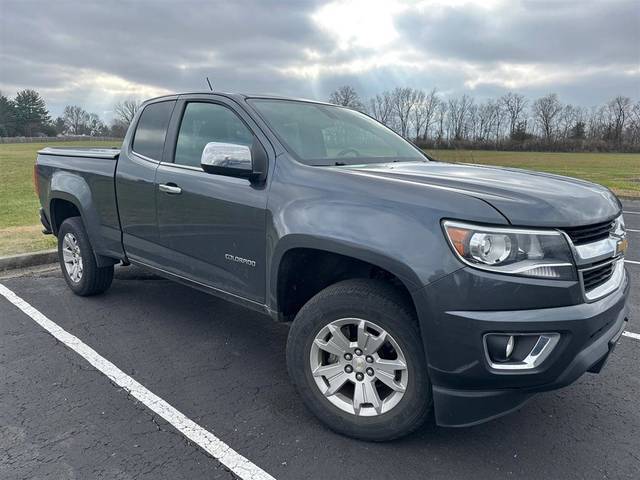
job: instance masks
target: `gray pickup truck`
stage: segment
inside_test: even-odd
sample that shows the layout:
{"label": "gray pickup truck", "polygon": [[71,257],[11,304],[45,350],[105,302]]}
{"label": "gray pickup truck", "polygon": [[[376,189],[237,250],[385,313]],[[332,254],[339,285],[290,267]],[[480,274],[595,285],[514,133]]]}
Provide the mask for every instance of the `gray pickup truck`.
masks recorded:
{"label": "gray pickup truck", "polygon": [[572,383],[585,372],[599,372],[626,325],[629,282],[623,259],[627,243],[620,202],[608,189],[585,181],[522,170],[437,162],[381,124],[359,112],[329,104],[275,97],[209,93],[166,96],[147,101],[139,110],[120,149],[43,149],[36,158],[35,179],[45,233],[57,235],[61,268],[68,285],[79,296],[105,292],[113,280],[114,264],[134,264],[291,324],[286,354],[288,371],[305,404],[332,429],[367,441],[395,439],[419,427],[433,409],[437,425],[466,427],[515,410],[536,393]]}

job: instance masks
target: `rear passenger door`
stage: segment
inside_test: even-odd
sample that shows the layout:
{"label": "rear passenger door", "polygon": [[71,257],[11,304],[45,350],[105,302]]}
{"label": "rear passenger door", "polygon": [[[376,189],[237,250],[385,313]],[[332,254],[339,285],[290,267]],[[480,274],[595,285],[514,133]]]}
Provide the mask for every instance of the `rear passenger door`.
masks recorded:
{"label": "rear passenger door", "polygon": [[157,214],[160,242],[163,248],[163,262],[170,271],[202,284],[261,303],[265,301],[265,258],[266,242],[265,233],[267,189],[265,184],[257,185],[246,179],[205,173],[200,166],[201,153],[208,142],[223,142],[250,146],[255,139],[269,151],[266,139],[246,113],[232,101],[225,98],[208,95],[202,97],[190,96],[178,102],[170,131],[167,149],[171,158],[160,164],[156,173]]}
{"label": "rear passenger door", "polygon": [[165,141],[169,124],[176,102],[176,96],[169,99],[148,104],[144,106],[138,118],[135,130],[126,136],[117,166],[115,182],[117,202],[125,252],[130,259],[157,266],[159,261],[158,246],[159,239],[156,214],[155,175],[158,167],[163,158]]}

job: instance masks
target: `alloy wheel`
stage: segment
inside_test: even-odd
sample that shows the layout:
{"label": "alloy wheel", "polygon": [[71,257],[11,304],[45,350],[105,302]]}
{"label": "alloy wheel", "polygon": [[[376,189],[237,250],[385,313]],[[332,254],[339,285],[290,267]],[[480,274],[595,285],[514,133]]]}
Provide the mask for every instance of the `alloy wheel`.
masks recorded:
{"label": "alloy wheel", "polygon": [[408,366],[403,352],[396,340],[384,329],[372,322],[357,318],[342,318],[329,323],[319,331],[315,338],[310,351],[310,368],[316,384],[321,393],[334,405],[344,411],[359,416],[376,416],[388,412],[398,404],[404,395],[408,384]]}
{"label": "alloy wheel", "polygon": [[83,263],[80,249],[78,241],[76,237],[73,233],[66,233],[63,239],[62,250],[64,265],[68,276],[75,284],[81,281],[83,273]]}

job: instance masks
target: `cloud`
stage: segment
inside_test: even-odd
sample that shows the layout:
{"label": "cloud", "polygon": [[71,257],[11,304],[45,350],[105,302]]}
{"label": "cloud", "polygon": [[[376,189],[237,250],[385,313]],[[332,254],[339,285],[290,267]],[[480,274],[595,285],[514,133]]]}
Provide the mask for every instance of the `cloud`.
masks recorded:
{"label": "cloud", "polygon": [[407,42],[428,54],[477,62],[556,63],[585,64],[636,63],[640,62],[640,30],[638,24],[640,17],[640,7],[636,1],[618,0],[583,0],[554,2],[536,1],[499,3],[492,10],[471,6],[422,11],[416,15],[409,12],[398,20]]}
{"label": "cloud", "polygon": [[353,84],[365,97],[398,85],[440,89],[451,94],[498,95],[511,88],[533,95],[556,91],[570,101],[590,106],[618,93],[640,97],[640,9],[636,1],[509,1],[427,0],[412,2],[393,0],[355,0],[319,2],[241,0],[232,2],[190,1],[149,1],[129,2],[0,0],[0,90],[10,95],[23,88],[36,88],[45,95],[53,115],[60,114],[65,104],[79,104],[108,118],[114,102],[129,97],[145,98],[167,92],[205,90],[207,75],[220,90],[274,93],[325,99],[332,89],[343,83]]}

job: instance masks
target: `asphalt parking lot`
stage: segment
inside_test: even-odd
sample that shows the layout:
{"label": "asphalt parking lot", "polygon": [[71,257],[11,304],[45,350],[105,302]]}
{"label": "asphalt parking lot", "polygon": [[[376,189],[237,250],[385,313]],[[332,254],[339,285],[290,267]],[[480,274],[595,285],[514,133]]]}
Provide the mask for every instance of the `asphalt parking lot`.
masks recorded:
{"label": "asphalt parking lot", "polygon": [[[436,428],[431,420],[424,428],[403,440],[381,444],[358,442],[330,432],[306,410],[287,378],[284,353],[288,326],[205,294],[131,268],[119,268],[112,289],[105,295],[89,298],[74,297],[55,268],[7,275],[0,283],[170,405],[276,479],[317,479],[562,478],[639,478],[640,467],[640,339],[623,336],[601,375],[587,374],[566,389],[541,394],[510,415],[476,427],[461,429]],[[168,479],[235,478],[234,473],[115,382],[46,331],[28,315],[0,295],[0,479]],[[624,202],[630,242],[627,267],[632,279],[630,333],[640,332],[640,212],[640,201]]]}

